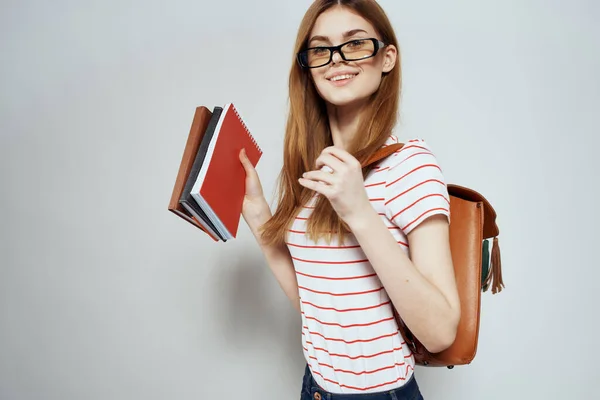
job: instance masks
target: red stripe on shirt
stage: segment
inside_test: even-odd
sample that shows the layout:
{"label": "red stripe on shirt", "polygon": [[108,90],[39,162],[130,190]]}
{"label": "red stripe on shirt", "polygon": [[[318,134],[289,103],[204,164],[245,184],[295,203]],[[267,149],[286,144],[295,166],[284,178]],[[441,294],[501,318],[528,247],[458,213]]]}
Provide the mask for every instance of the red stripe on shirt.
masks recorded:
{"label": "red stripe on shirt", "polygon": [[326,310],[340,312],[364,311],[366,310],[378,308],[387,305],[391,303],[391,301],[389,301],[375,305],[358,308],[340,309],[329,307],[327,307],[319,306],[310,302],[303,301],[301,300],[302,304],[309,305],[322,310]]}
{"label": "red stripe on shirt", "polygon": [[[422,152],[418,152],[411,155],[407,157],[400,162],[396,165],[394,165],[394,169],[395,168],[402,164],[413,157],[420,155],[428,155],[433,156],[433,154],[429,151],[426,151]],[[415,147],[417,146],[413,146],[411,147]],[[418,147],[421,148],[423,147]]]}
{"label": "red stripe on shirt", "polygon": [[[287,231],[293,233],[301,234],[305,234],[308,232],[304,231],[301,231],[288,229]],[[336,233],[331,231],[328,233]]]}
{"label": "red stripe on shirt", "polygon": [[[401,148],[399,151],[395,152],[396,153],[400,153],[404,152],[409,149],[415,148],[424,150],[429,153],[431,154],[430,150],[428,148],[415,144],[411,144]],[[411,142],[413,143],[417,143],[416,140],[415,142]]]}
{"label": "red stripe on shirt", "polygon": [[327,261],[311,260],[301,259],[296,257],[292,257],[294,260],[307,263],[322,264],[336,265],[347,264],[354,264],[367,262],[370,260],[366,259],[360,260],[338,261]]}
{"label": "red stripe on shirt", "polygon": [[382,290],[383,286],[379,288],[366,291],[359,292],[343,293],[335,293],[318,291],[307,288],[302,286],[298,286],[299,289],[302,289],[313,293],[329,295],[334,296],[344,296],[361,295],[365,294],[374,293]]}
{"label": "red stripe on shirt", "polygon": [[384,322],[390,321],[395,319],[395,317],[391,317],[372,322],[359,324],[344,325],[338,324],[340,323],[326,322],[322,321],[314,317],[308,316],[307,317],[303,311],[301,314],[305,315],[305,319],[309,320],[313,320],[317,322],[322,325],[332,326],[336,326],[340,327],[344,329],[358,327],[363,327],[376,325],[381,323]]}
{"label": "red stripe on shirt", "polygon": [[357,372],[353,371],[336,368],[329,364],[321,363],[318,361],[316,357],[310,356],[308,357],[315,360],[319,366],[324,367],[330,368],[334,371],[340,373],[346,373],[358,376],[363,375],[368,375],[394,368],[398,366],[403,366],[407,364],[404,362],[400,363],[396,363],[392,365],[379,368],[374,370]]}
{"label": "red stripe on shirt", "polygon": [[440,167],[438,165],[434,164],[424,164],[420,166],[415,168],[398,178],[392,182],[387,184],[386,187],[388,187],[394,184],[409,175],[423,168],[433,167],[436,168],[441,171]]}
{"label": "red stripe on shirt", "polygon": [[[397,165],[403,164],[401,163],[417,155],[427,154],[432,155],[434,154],[428,149],[422,146],[414,145],[410,144],[412,145],[408,145],[404,146],[400,149],[391,154],[390,156],[396,156],[400,154],[401,152],[412,148],[416,148],[421,149],[426,151],[422,152],[419,152],[414,154],[407,157],[401,162]],[[380,172],[386,170],[391,168],[388,166],[381,168],[379,164],[374,167],[374,172]],[[421,141],[413,140],[406,143],[417,143]]]}
{"label": "red stripe on shirt", "polygon": [[[315,347],[313,343],[309,341],[306,341],[306,344],[310,344],[315,351],[322,351],[326,353],[331,357],[336,357],[345,358],[353,360],[364,358],[373,358],[381,355],[393,353],[394,351],[398,351],[402,350],[402,346],[392,349],[373,354],[355,356],[353,357],[346,354],[342,354],[330,353],[327,349]],[[303,348],[308,351],[306,347]]]}
{"label": "red stripe on shirt", "polygon": [[287,245],[294,247],[308,249],[349,249],[360,248],[360,245],[340,246],[322,246],[302,245],[286,242]]}
{"label": "red stripe on shirt", "polygon": [[396,335],[400,332],[398,331],[394,332],[394,333],[383,335],[374,338],[366,339],[358,339],[350,341],[347,341],[343,339],[337,338],[329,338],[318,332],[314,332],[310,331],[307,327],[303,327],[306,328],[311,335],[313,335],[321,337],[325,340],[327,341],[342,342],[347,344],[362,343],[366,343],[376,341],[382,339],[391,337]]}
{"label": "red stripe on shirt", "polygon": [[339,385],[339,383],[330,379],[324,377],[320,372],[316,371],[312,371],[312,367],[311,370],[312,374],[320,376],[320,377],[326,381],[327,381],[336,385]]}
{"label": "red stripe on shirt", "polygon": [[447,213],[449,213],[449,210],[445,208],[433,208],[423,213],[405,226],[404,225],[403,230],[407,229],[409,227],[419,220],[422,217],[427,214],[436,211],[443,211]]}
{"label": "red stripe on shirt", "polygon": [[374,168],[374,173],[379,173],[387,170],[391,167],[387,166],[386,167],[375,169]]}
{"label": "red stripe on shirt", "polygon": [[382,182],[379,182],[371,184],[365,185],[365,188],[367,188],[383,185],[385,184],[385,181],[380,181]]}
{"label": "red stripe on shirt", "polygon": [[399,211],[399,212],[392,216],[392,220],[396,219],[397,215],[398,216],[421,201],[431,197],[442,197],[449,205],[449,202],[447,198],[442,194],[434,193],[435,194],[430,194],[422,197],[418,199],[414,202],[403,209]]}
{"label": "red stripe on shirt", "polygon": [[365,275],[360,276],[340,277],[331,277],[323,276],[311,275],[297,271],[296,272],[297,274],[303,276],[311,278],[329,280],[351,280],[367,278],[372,277],[377,275],[376,273]]}
{"label": "red stripe on shirt", "polygon": [[429,179],[415,185],[401,193],[388,200],[385,204],[386,206],[392,202],[396,199],[405,194],[418,187],[430,182],[435,182],[440,184],[444,186],[445,188],[445,183],[439,180],[435,179]]}

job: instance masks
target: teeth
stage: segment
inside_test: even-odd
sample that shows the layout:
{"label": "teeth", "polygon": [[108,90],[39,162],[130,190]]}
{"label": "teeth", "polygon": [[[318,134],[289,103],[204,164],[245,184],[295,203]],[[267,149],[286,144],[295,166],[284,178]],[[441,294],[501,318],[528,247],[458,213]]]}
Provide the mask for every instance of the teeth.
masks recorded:
{"label": "teeth", "polygon": [[332,81],[337,81],[345,79],[350,79],[357,75],[355,74],[345,74],[347,75],[342,75],[336,76],[330,79]]}

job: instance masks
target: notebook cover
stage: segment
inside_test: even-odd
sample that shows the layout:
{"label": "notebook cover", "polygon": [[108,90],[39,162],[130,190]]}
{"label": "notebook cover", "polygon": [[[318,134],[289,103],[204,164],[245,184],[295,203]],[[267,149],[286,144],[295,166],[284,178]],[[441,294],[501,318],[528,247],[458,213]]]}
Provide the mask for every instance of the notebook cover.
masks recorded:
{"label": "notebook cover", "polygon": [[214,241],[218,240],[198,222],[179,201],[201,142],[209,122],[212,115],[211,111],[202,105],[196,108],[194,116],[182,157],[170,200],[168,206],[168,210],[208,234]]}
{"label": "notebook cover", "polygon": [[186,208],[192,209],[202,221],[214,231],[213,240],[216,236],[219,240],[226,241],[219,233],[215,226],[210,220],[204,211],[193,198],[191,192],[200,171],[205,160],[208,147],[221,116],[222,107],[214,107],[211,117],[205,130],[198,149],[194,156],[194,161],[179,199],[179,204]]}
{"label": "notebook cover", "polygon": [[244,147],[252,165],[256,166],[262,155],[262,151],[247,128],[238,112],[233,104],[227,104],[223,110],[222,124],[218,133],[218,138],[202,185],[199,192],[219,218],[225,227],[234,238],[236,237],[241,215],[242,207],[245,194],[245,182],[246,176],[245,171],[239,159],[239,153]]}

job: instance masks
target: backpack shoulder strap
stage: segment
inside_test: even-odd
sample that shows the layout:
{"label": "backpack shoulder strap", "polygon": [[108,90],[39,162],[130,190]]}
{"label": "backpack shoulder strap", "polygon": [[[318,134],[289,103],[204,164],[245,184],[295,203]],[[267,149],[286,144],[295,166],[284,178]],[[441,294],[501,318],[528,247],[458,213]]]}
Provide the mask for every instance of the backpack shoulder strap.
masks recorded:
{"label": "backpack shoulder strap", "polygon": [[374,153],[363,163],[362,167],[364,168],[369,166],[387,157],[397,151],[401,149],[404,145],[403,143],[396,143],[383,147],[379,149]]}

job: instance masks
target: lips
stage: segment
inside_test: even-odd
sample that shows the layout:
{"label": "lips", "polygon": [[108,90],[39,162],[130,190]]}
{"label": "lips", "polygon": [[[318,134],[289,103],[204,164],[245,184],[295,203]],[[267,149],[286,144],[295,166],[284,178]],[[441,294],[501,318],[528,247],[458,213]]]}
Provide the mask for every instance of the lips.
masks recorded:
{"label": "lips", "polygon": [[340,75],[337,75],[330,78],[329,79],[330,81],[335,82],[354,78],[357,74],[344,74]]}
{"label": "lips", "polygon": [[328,80],[333,82],[346,79],[351,79],[359,74],[359,71],[347,70],[343,70],[333,71],[333,70],[328,73],[326,73],[324,77]]}

